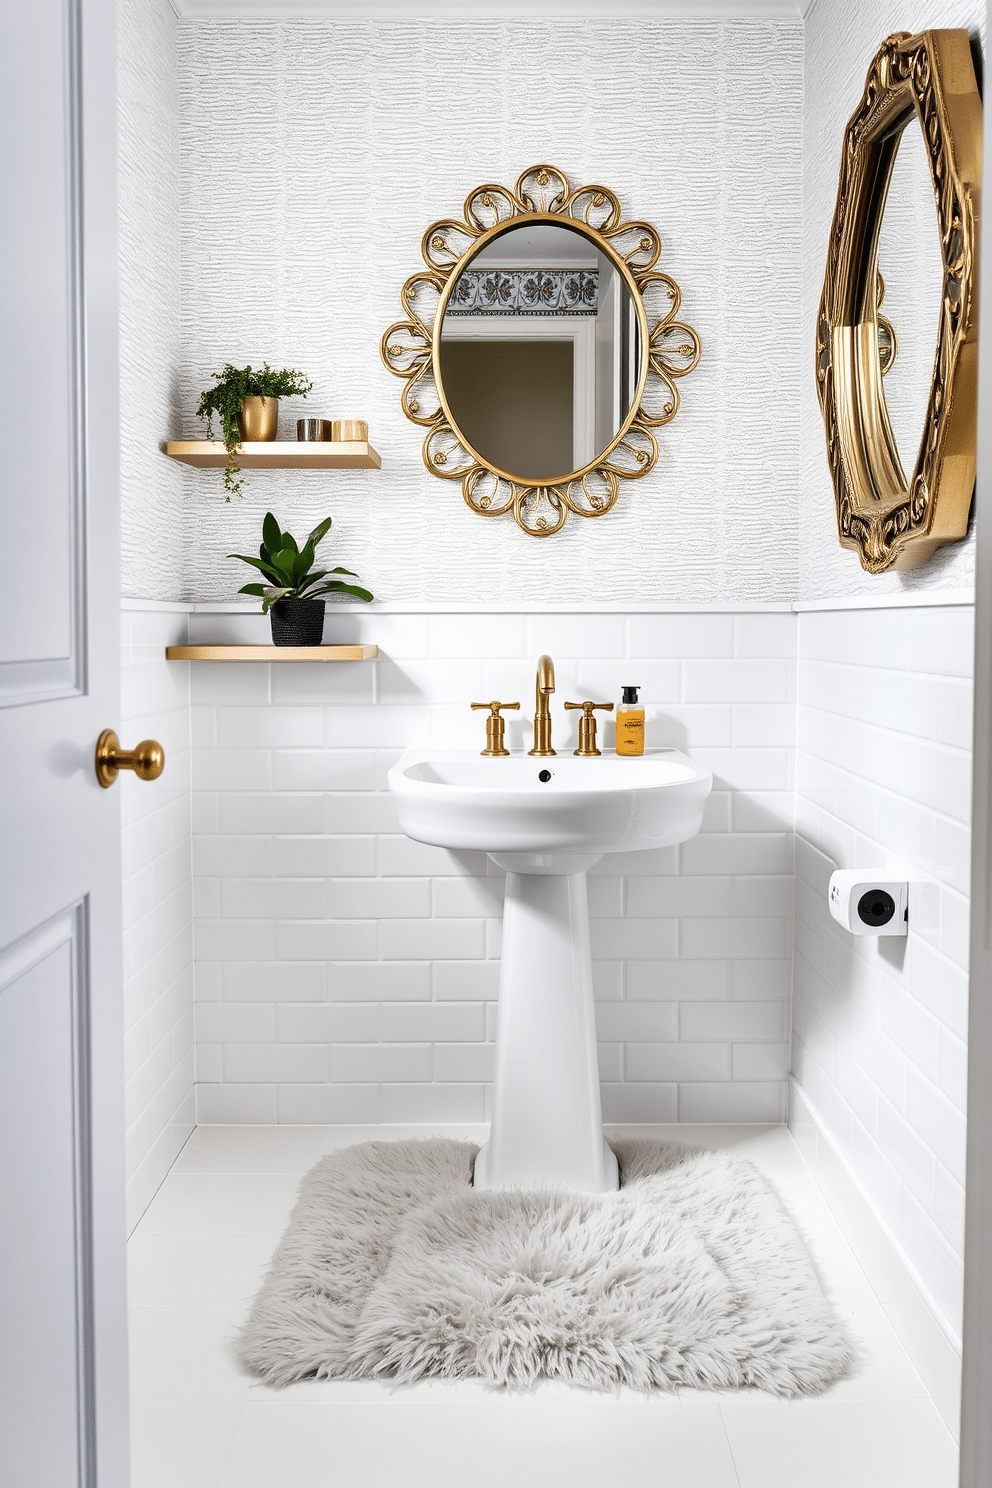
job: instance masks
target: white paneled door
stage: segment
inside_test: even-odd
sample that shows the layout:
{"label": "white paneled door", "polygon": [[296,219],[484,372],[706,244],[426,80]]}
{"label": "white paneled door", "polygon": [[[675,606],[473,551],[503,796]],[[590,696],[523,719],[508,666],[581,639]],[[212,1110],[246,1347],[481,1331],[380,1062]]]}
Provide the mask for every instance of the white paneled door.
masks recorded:
{"label": "white paneled door", "polygon": [[117,791],[99,788],[93,767],[97,737],[118,720],[118,478],[115,22],[114,0],[6,0],[0,49],[0,108],[4,140],[3,205],[0,214],[0,305],[2,309],[0,504],[3,577],[0,583],[0,1413],[0,1488],[124,1488],[128,1480],[123,1185],[123,1112],[119,810]]}

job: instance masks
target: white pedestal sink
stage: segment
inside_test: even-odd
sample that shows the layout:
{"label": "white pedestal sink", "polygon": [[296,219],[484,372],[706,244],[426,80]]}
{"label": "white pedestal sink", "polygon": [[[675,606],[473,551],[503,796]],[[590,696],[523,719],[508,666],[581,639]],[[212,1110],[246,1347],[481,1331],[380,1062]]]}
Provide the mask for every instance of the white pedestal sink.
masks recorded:
{"label": "white pedestal sink", "polygon": [[586,873],[604,853],[656,848],[686,840],[697,833],[713,776],[676,750],[651,751],[638,758],[529,757],[487,758],[465,751],[411,750],[388,772],[402,828],[413,839],[453,849],[486,851],[507,873],[490,1141],[476,1158],[475,1185],[487,1189],[558,1187],[599,1193],[618,1187],[616,1159],[603,1138],[590,952]]}

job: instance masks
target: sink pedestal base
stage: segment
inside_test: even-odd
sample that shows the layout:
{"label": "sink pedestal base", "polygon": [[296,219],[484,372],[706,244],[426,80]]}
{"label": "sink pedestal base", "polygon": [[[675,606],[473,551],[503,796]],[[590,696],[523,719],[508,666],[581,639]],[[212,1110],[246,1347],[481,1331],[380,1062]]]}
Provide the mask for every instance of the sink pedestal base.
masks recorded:
{"label": "sink pedestal base", "polygon": [[[508,868],[503,924],[492,1120],[489,1141],[476,1158],[474,1184],[481,1189],[561,1187],[586,1192],[604,1192],[619,1188],[617,1160],[603,1137],[585,872],[555,872],[550,857],[534,873],[513,870],[512,858],[494,855],[494,860]],[[573,858],[585,868],[597,858]]]}

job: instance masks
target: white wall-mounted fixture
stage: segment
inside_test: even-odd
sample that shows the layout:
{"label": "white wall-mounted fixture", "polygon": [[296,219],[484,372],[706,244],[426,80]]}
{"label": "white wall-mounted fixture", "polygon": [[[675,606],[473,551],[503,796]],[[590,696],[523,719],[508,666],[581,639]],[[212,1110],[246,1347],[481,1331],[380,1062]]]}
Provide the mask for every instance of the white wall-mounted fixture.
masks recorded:
{"label": "white wall-mounted fixture", "polygon": [[828,902],[831,916],[852,934],[863,936],[906,936],[908,929],[908,882],[881,878],[870,870],[840,869],[831,874],[828,891]]}

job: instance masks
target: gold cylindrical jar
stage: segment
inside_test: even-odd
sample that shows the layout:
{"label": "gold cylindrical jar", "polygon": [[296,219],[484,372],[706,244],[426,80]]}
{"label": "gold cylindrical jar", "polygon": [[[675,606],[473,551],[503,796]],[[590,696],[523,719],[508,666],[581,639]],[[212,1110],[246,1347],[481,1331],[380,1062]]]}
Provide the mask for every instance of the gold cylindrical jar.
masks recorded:
{"label": "gold cylindrical jar", "polygon": [[362,442],[368,441],[369,427],[367,421],[355,419],[344,419],[332,421],[332,440],[337,441]]}

